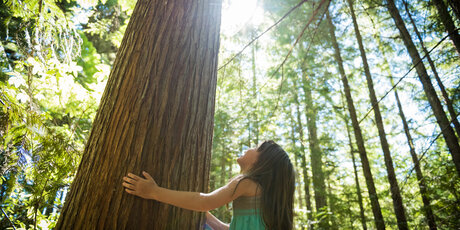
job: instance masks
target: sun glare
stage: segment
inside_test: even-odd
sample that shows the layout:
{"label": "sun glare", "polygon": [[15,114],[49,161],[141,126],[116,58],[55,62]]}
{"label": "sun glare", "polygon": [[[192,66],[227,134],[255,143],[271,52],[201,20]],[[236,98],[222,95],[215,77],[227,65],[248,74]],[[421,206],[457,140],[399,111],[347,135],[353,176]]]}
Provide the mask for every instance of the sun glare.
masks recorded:
{"label": "sun glare", "polygon": [[236,33],[244,27],[250,24],[257,25],[261,23],[263,19],[263,9],[261,5],[261,1],[255,0],[225,0],[223,5],[222,12],[222,19],[221,30],[223,33],[231,35]]}

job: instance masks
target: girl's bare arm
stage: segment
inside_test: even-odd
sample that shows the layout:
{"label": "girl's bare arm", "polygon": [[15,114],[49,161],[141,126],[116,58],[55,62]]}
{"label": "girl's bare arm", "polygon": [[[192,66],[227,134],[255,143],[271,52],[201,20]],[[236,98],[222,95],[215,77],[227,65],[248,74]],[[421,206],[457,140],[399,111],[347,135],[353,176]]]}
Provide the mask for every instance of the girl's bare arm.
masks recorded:
{"label": "girl's bare arm", "polygon": [[205,212],[217,208],[226,204],[240,196],[246,193],[244,184],[245,184],[247,180],[242,180],[235,192],[235,188],[239,180],[238,178],[233,179],[226,185],[210,193],[205,193],[181,191],[171,190],[158,186],[152,177],[147,172],[143,172],[145,179],[128,172],[128,176],[123,178],[124,182],[123,183],[126,192],[147,199],[152,199],[186,209]]}

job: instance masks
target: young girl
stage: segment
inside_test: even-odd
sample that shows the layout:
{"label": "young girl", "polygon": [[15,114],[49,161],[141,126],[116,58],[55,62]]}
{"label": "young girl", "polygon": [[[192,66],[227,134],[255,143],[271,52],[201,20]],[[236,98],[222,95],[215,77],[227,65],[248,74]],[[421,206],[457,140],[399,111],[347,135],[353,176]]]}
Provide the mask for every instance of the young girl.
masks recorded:
{"label": "young girl", "polygon": [[[186,209],[197,211],[206,212],[206,222],[212,229],[249,230],[260,230],[264,229],[273,230],[289,230],[293,228],[293,198],[295,186],[294,170],[287,154],[280,146],[273,141],[265,141],[256,149],[248,149],[237,161],[241,168],[241,175],[234,178],[226,185],[210,193],[188,192],[171,190],[158,186],[154,180],[147,172],[143,172],[145,179],[128,172],[128,176],[123,178],[123,184],[126,192],[146,199],[152,199]],[[233,216],[230,225],[223,223],[207,211],[209,211],[224,205],[233,201]]]}

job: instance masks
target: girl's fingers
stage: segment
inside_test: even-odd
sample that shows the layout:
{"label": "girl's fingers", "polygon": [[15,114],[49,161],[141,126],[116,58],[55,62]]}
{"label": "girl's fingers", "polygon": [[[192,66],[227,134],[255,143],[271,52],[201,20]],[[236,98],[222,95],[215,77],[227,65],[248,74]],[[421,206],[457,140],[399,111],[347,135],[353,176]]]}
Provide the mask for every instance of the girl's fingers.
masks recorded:
{"label": "girl's fingers", "polygon": [[146,179],[148,179],[153,180],[153,179],[150,175],[150,174],[144,171],[142,173]]}
{"label": "girl's fingers", "polygon": [[124,182],[123,181],[122,185],[127,188],[132,189],[136,188],[135,187],[134,185]]}
{"label": "girl's fingers", "polygon": [[136,182],[135,180],[128,177],[123,177],[123,180],[126,182],[133,184]]}
{"label": "girl's fingers", "polygon": [[129,177],[136,181],[139,180],[140,180],[143,179],[138,176],[134,174],[130,173],[128,173],[128,177]]}
{"label": "girl's fingers", "polygon": [[135,194],[134,190],[126,189],[125,190],[126,192],[130,194]]}

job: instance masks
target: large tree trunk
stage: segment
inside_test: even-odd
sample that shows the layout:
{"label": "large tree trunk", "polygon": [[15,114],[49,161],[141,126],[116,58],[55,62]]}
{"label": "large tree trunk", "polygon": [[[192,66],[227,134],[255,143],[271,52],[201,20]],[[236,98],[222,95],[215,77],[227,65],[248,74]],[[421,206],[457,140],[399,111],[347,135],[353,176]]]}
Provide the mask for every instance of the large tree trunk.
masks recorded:
{"label": "large tree trunk", "polygon": [[[304,143],[304,137],[302,119],[301,120],[300,104],[297,93],[294,93],[294,99],[296,107],[296,115],[298,127],[299,137],[301,152],[302,156],[301,157],[301,165],[304,182],[305,197],[307,210],[309,211],[307,214],[308,220],[312,220],[312,207],[311,203],[310,186],[310,177],[309,179],[306,157],[306,153]],[[297,84],[295,79],[294,81],[294,88],[298,89],[297,88]],[[308,229],[313,229],[313,227],[308,225]]]}
{"label": "large tree trunk", "polygon": [[393,0],[387,0],[387,6],[392,17],[400,33],[406,47],[411,57],[413,65],[415,65],[416,70],[420,80],[422,83],[424,90],[440,128],[449,150],[451,154],[458,173],[460,176],[460,146],[457,138],[444,111],[442,106],[428,75],[425,67],[405,25]]}
{"label": "large tree trunk", "polygon": [[[424,178],[422,173],[417,155],[415,151],[415,147],[411,136],[409,127],[399,97],[397,88],[395,88],[394,93],[398,108],[399,112],[403,125],[404,130],[412,159],[414,164],[422,198],[425,213],[430,230],[435,230],[437,229],[433,212],[430,205],[430,201],[428,196],[427,187],[423,178]],[[377,41],[380,52],[382,52],[383,63],[388,75],[390,79],[391,85],[395,85],[389,64],[384,51],[385,50],[381,41],[380,36],[377,32],[374,37]]]}
{"label": "large tree trunk", "polygon": [[459,32],[455,30],[456,28],[451,16],[448,11],[447,6],[444,2],[443,0],[432,0],[433,3],[437,9],[438,14],[441,21],[444,26],[446,31],[449,33],[449,37],[452,41],[459,55],[460,55],[460,37]]}
{"label": "large tree trunk", "polygon": [[335,34],[335,29],[328,11],[326,13],[329,26],[329,30],[333,47],[335,52],[335,57],[341,77],[343,85],[348,108],[352,122],[353,129],[356,140],[356,142],[361,160],[363,169],[363,172],[365,177],[374,218],[376,229],[381,230],[385,230],[385,225],[382,213],[380,207],[371,171],[369,162],[364,144],[364,142],[358,120],[356,112],[351,95],[350,87],[349,86],[347,77],[345,73],[339,47]]}
{"label": "large tree trunk", "polygon": [[[327,195],[326,190],[325,179],[322,167],[323,167],[321,150],[319,146],[319,141],[317,135],[316,117],[317,113],[316,107],[313,103],[311,85],[305,70],[302,70],[303,74],[302,81],[302,87],[304,91],[305,95],[305,102],[307,122],[308,136],[309,145],[311,162],[313,185],[314,190],[316,211],[318,212],[327,212]],[[325,218],[319,222],[318,226],[322,229],[330,229],[329,222],[328,223],[329,218]]]}
{"label": "large tree trunk", "polygon": [[407,15],[408,15],[415,32],[420,42],[420,44],[425,54],[436,80],[441,91],[442,95],[447,107],[455,129],[457,133],[457,136],[460,137],[460,124],[457,118],[457,113],[456,113],[451,100],[450,99],[446,89],[439,76],[435,65],[427,49],[424,44],[423,40],[412,17],[412,16],[408,7],[408,2],[404,1],[405,8]]}
{"label": "large tree trunk", "polygon": [[206,192],[209,172],[212,137],[219,40],[221,2],[212,0],[185,1],[179,0],[162,1],[154,0],[139,0],[135,8],[116,58],[77,173],[55,229],[199,229],[203,224],[201,213],[178,208],[155,201],[142,199],[125,193],[121,185],[122,177],[129,172],[140,174],[143,169],[151,174],[160,186],[177,190]]}
{"label": "large tree trunk", "polygon": [[390,186],[390,189],[393,203],[393,207],[396,215],[398,228],[401,230],[405,230],[408,229],[407,221],[404,208],[399,186],[397,181],[389,146],[387,139],[379,106],[374,87],[374,85],[370,71],[364,47],[354,11],[352,0],[347,0],[350,10],[354,27],[355,34],[357,39],[361,57],[362,58],[364,70],[369,91],[369,94],[375,117],[375,121],[377,126],[382,149],[384,156],[385,163],[387,171],[387,175]]}

